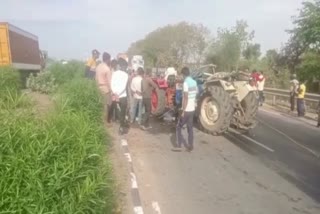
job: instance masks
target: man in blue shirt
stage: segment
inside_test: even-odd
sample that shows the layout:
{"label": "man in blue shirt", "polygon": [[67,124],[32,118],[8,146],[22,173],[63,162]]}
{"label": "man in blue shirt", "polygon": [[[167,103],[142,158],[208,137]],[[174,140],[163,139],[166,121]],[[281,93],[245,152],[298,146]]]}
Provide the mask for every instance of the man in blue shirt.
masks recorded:
{"label": "man in blue shirt", "polygon": [[[178,144],[178,148],[181,148],[181,144],[184,144],[188,151],[192,151],[193,149],[193,123],[195,108],[196,104],[195,106],[197,91],[197,84],[195,80],[190,76],[190,71],[188,67],[184,67],[181,72],[184,78],[183,89],[182,111],[181,115],[177,124],[176,131],[177,138]],[[185,124],[187,126],[188,136],[188,144],[186,144],[185,140],[183,137],[182,132],[182,128]]]}

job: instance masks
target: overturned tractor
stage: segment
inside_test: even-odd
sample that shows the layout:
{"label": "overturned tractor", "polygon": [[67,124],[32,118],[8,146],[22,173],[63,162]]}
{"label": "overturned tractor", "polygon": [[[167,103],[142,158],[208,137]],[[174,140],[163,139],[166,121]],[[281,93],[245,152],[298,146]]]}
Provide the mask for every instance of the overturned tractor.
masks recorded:
{"label": "overturned tractor", "polygon": [[[214,135],[219,135],[225,133],[230,126],[244,130],[248,130],[254,127],[256,123],[256,119],[255,119],[258,108],[258,102],[256,89],[250,85],[250,75],[239,72],[233,72],[229,73],[225,72],[221,72],[215,73],[213,64],[212,65],[204,66],[191,74],[193,78],[197,81],[198,87],[197,106],[195,115],[201,129],[205,132]],[[155,78],[154,80],[160,89],[154,91],[152,98],[152,113],[157,117],[164,117],[170,115],[174,119],[178,110],[181,106],[182,96],[182,80],[180,80],[175,76],[169,76],[167,80],[163,78]],[[207,69],[210,68],[209,72],[204,72],[204,69]]]}

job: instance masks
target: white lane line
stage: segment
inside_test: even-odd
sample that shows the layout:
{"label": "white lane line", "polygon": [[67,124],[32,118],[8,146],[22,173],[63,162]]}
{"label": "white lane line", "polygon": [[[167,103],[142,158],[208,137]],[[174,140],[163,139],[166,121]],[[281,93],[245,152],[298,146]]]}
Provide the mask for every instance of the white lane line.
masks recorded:
{"label": "white lane line", "polygon": [[132,159],[130,153],[124,153],[124,154],[126,157],[128,161],[128,162],[132,162]]}
{"label": "white lane line", "polygon": [[237,131],[233,129],[229,129],[229,131],[234,133],[240,135],[251,142],[265,149],[270,152],[274,152],[274,150],[263,144],[245,135],[244,135]]}
{"label": "white lane line", "polygon": [[135,174],[132,172],[130,172],[131,178],[131,188],[138,188],[138,186]]}
{"label": "white lane line", "polygon": [[260,120],[257,120],[261,123],[278,133],[283,136],[289,140],[293,143],[305,150],[309,152],[315,156],[315,157],[319,158],[320,156],[320,154],[319,154],[313,150],[301,144],[283,132],[276,129],[272,127],[272,126],[267,123]]}
{"label": "white lane line", "polygon": [[121,145],[123,146],[127,146],[128,145],[127,140],[123,139],[121,139]]}
{"label": "white lane line", "polygon": [[273,110],[268,110],[270,109],[266,110],[268,109],[261,109],[260,107],[259,111],[261,111],[275,115],[279,116],[283,116],[283,113],[280,113]]}
{"label": "white lane line", "polygon": [[159,206],[158,202],[153,201],[152,204],[152,206],[154,210],[157,214],[161,214],[160,206]]}
{"label": "white lane line", "polygon": [[141,206],[137,206],[135,207],[134,208],[134,213],[137,214],[144,214],[143,209]]}

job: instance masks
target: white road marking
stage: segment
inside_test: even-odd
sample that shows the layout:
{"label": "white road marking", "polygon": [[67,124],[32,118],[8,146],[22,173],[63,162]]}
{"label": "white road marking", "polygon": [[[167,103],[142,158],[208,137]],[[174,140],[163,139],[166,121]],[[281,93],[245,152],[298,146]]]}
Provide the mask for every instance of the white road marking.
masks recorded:
{"label": "white road marking", "polygon": [[134,208],[134,213],[137,214],[144,214],[143,209],[141,206],[137,206],[135,207]]}
{"label": "white road marking", "polygon": [[131,178],[131,188],[138,188],[138,186],[135,174],[132,172],[130,172]]}
{"label": "white road marking", "polygon": [[320,154],[319,154],[313,150],[303,145],[296,141],[286,134],[285,133],[274,128],[270,125],[267,123],[260,120],[258,121],[263,124],[276,132],[283,136],[289,140],[293,143],[305,150],[309,152],[315,156],[315,157],[319,158],[320,156]]}
{"label": "white road marking", "polygon": [[121,145],[123,146],[127,146],[128,145],[127,140],[123,139],[121,139]]}
{"label": "white road marking", "polygon": [[269,110],[263,109],[260,108],[259,111],[261,111],[272,114],[279,116],[283,116],[283,114],[278,112],[275,112],[275,111],[271,109],[272,110],[267,109]]}
{"label": "white road marking", "polygon": [[126,157],[128,161],[128,162],[132,162],[132,159],[130,153],[124,153],[124,154]]}
{"label": "white road marking", "polygon": [[152,205],[152,206],[154,210],[157,214],[161,214],[160,206],[159,206],[158,202],[154,202],[153,200]]}
{"label": "white road marking", "polygon": [[244,135],[237,131],[233,129],[229,129],[229,131],[234,133],[240,135],[251,142],[269,151],[270,152],[274,152],[274,150],[263,144],[245,135]]}

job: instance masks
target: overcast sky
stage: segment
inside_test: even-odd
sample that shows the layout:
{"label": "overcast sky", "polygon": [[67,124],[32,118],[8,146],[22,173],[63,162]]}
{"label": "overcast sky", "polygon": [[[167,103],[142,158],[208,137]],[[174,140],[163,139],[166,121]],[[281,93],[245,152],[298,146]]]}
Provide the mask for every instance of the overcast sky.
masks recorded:
{"label": "overcast sky", "polygon": [[126,51],[131,43],[141,38],[158,27],[182,21],[205,24],[214,35],[218,27],[230,27],[234,25],[236,20],[243,19],[247,21],[251,30],[255,30],[255,41],[261,44],[263,51],[273,48],[280,48],[281,44],[285,43],[288,37],[284,30],[291,28],[292,17],[297,14],[303,0],[111,0],[1,0],[0,15],[0,21],[7,21],[39,37],[41,49],[47,50],[51,57],[68,59],[72,58],[83,59],[90,55],[90,51],[95,48],[101,51],[107,51],[114,55],[120,52]]}

